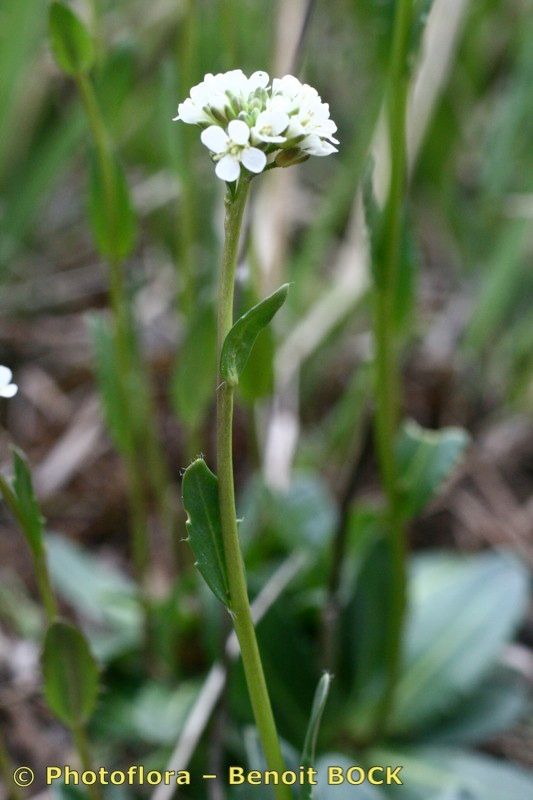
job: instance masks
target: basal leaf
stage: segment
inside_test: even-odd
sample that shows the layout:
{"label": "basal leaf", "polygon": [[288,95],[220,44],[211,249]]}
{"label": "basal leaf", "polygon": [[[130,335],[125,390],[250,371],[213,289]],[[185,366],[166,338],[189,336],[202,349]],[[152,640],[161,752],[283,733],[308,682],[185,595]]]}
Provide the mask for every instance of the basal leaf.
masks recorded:
{"label": "basal leaf", "polygon": [[85,638],[79,629],[65,622],[55,622],[47,629],[42,657],[42,664],[44,680],[44,692],[47,703],[54,714],[67,726],[75,728],[85,724],[93,713],[96,703],[98,691],[98,668]]}
{"label": "basal leaf", "polygon": [[58,65],[63,71],[72,76],[77,76],[87,73],[92,67],[94,60],[94,47],[90,33],[80,19],[69,7],[59,2],[53,2],[50,8],[49,17],[49,31],[51,47]]}
{"label": "basal leaf", "polygon": [[233,325],[224,342],[221,355],[220,368],[221,376],[229,385],[236,386],[239,381],[240,375],[246,364],[252,350],[257,337],[262,329],[266,327],[283,304],[287,296],[289,285],[285,284],[270,296],[253,307],[247,312]]}
{"label": "basal leaf", "polygon": [[424,429],[413,421],[407,421],[400,434],[397,446],[397,459],[400,472],[403,514],[407,519],[418,514],[436,494],[459,460],[469,441],[468,433],[460,428],[446,428],[436,431]]}
{"label": "basal leaf", "polygon": [[136,221],[124,170],[116,157],[109,154],[109,171],[102,163],[101,158],[94,154],[90,160],[89,203],[89,215],[96,244],[100,255],[112,261],[121,262],[129,255],[135,243]]}
{"label": "basal leaf", "polygon": [[188,467],[183,476],[182,489],[184,507],[188,516],[187,525],[190,544],[196,559],[196,565],[208,585],[220,601],[229,608],[229,589],[222,534],[222,529],[219,510],[218,479],[209,469],[203,459],[199,458]]}
{"label": "basal leaf", "polygon": [[[329,693],[332,677],[329,673],[325,672],[322,676],[318,684],[314,698],[310,717],[303,748],[301,763],[304,767],[313,767],[315,762],[316,754],[316,747],[320,725]],[[302,786],[300,794],[301,800],[311,800],[314,794],[312,785],[309,784]]]}
{"label": "basal leaf", "polygon": [[493,552],[471,557],[447,556],[443,553],[419,556],[415,559],[411,583],[411,609],[407,624],[404,661],[397,689],[396,701],[391,723],[391,733],[395,735],[413,734],[427,730],[436,720],[451,712],[486,679],[525,614],[528,600],[528,576],[526,568],[510,554]]}
{"label": "basal leaf", "polygon": [[369,764],[402,764],[403,787],[399,787],[398,796],[405,800],[525,800],[533,795],[533,777],[532,772],[508,762],[455,748],[437,747],[417,747],[398,750],[386,749],[374,750],[368,753]]}

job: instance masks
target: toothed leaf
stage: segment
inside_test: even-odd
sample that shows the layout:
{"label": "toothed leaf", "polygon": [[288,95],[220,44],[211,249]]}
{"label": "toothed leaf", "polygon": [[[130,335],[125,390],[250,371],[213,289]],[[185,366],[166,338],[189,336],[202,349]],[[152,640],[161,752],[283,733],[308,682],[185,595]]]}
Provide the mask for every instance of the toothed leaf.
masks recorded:
{"label": "toothed leaf", "polygon": [[196,558],[196,565],[209,587],[223,604],[229,607],[229,588],[225,558],[219,508],[218,479],[209,469],[203,459],[199,458],[188,467],[183,476],[182,489],[184,506],[188,516],[187,525],[190,545]]}

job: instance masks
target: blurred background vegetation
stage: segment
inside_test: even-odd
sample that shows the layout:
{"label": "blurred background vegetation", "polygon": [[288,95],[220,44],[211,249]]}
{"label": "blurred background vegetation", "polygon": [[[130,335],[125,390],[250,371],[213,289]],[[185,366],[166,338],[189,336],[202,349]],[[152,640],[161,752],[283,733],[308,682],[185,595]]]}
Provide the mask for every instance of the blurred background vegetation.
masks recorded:
{"label": "blurred background vegetation", "polygon": [[[238,306],[244,309],[286,280],[292,283],[289,302],[272,332],[262,334],[239,391],[235,444],[239,505],[252,596],[267,584],[267,612],[258,628],[276,714],[287,747],[301,748],[315,686],[326,658],[336,675],[322,732],[321,749],[349,760],[367,754],[368,714],[374,698],[372,680],[384,657],[379,624],[386,584],[375,511],[380,494],[370,430],[372,407],[368,247],[363,221],[363,190],[371,162],[378,194],[385,158],[380,116],[395,0],[257,0],[82,0],[71,4],[91,29],[97,46],[96,97],[128,182],[135,214],[135,244],[126,262],[126,288],[135,329],[137,368],[142,378],[122,405],[117,400],[115,369],[108,333],[108,278],[87,218],[89,132],[76,87],[55,65],[48,44],[46,2],[0,0],[0,362],[12,367],[21,393],[1,408],[0,451],[4,471],[10,472],[9,442],[26,451],[47,525],[50,570],[64,613],[82,624],[103,667],[104,692],[90,729],[99,763],[167,765],[230,626],[192,568],[178,495],[180,471],[201,451],[213,463],[214,296],[220,247],[222,189],[195,129],[171,122],[178,104],[205,73],[237,68],[295,74],[317,87],[339,127],[340,154],[265,175],[254,189],[239,273]],[[471,441],[452,476],[416,500],[410,532],[413,555],[409,651],[392,728],[367,758],[406,763],[406,786],[397,793],[408,800],[525,799],[533,789],[531,686],[533,679],[533,621],[527,591],[533,556],[533,330],[530,220],[533,214],[533,17],[529,0],[438,0],[417,3],[422,48],[413,50],[414,67],[408,129],[410,163],[409,242],[404,256],[401,313],[405,412],[426,428],[464,428]],[[0,720],[13,761],[35,767],[68,761],[70,741],[41,700],[38,657],[42,624],[30,559],[4,507],[0,521]],[[232,761],[254,763],[254,738],[241,732],[252,722],[241,673],[228,656],[228,691],[217,693],[190,757],[198,770]],[[155,433],[140,459],[152,556],[145,586],[150,598],[151,653],[143,653],[141,614],[129,550],[128,476],[122,464],[124,420],[133,418],[138,431],[149,418]],[[337,616],[337,644],[323,634],[325,607]],[[381,798],[385,791],[353,788],[349,797]],[[182,796],[205,797],[202,785]]]}

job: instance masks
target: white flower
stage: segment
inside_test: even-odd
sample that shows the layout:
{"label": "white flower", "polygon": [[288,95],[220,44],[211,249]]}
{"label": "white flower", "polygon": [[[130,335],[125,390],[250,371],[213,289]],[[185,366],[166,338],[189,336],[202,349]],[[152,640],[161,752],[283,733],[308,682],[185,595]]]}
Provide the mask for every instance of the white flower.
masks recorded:
{"label": "white flower", "polygon": [[272,143],[281,143],[286,141],[286,136],[279,135],[286,130],[289,125],[290,121],[288,114],[280,110],[271,109],[260,112],[252,129],[252,139],[255,143],[259,142]]}
{"label": "white flower", "polygon": [[13,397],[18,392],[18,385],[11,383],[13,375],[11,370],[4,366],[0,365],[0,397],[9,398]]}
{"label": "white flower", "polygon": [[266,165],[267,160],[264,151],[250,145],[250,128],[243,120],[232,120],[228,126],[227,132],[220,127],[215,125],[209,127],[202,132],[201,137],[202,142],[214,154],[213,158],[217,162],[216,173],[219,178],[227,182],[232,182],[239,178],[242,163],[251,173],[260,173]]}
{"label": "white flower", "polygon": [[[312,155],[325,156],[335,152],[338,141],[335,137],[337,127],[331,118],[328,103],[323,103],[316,89],[290,75],[274,80],[271,85],[267,72],[258,71],[247,77],[241,69],[221,73],[205,75],[204,80],[192,88],[189,97],[179,105],[176,120],[202,127],[201,139],[211,152],[218,177],[227,182],[238,180],[243,166],[251,173],[260,173],[268,166],[285,166],[302,161]],[[290,156],[283,156],[288,149]]]}

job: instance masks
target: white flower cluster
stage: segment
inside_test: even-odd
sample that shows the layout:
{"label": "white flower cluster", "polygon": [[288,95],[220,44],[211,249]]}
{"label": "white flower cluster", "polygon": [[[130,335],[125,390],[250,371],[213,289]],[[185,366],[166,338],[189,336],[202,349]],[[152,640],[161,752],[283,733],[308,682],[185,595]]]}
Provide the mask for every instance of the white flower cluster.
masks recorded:
{"label": "white flower cluster", "polygon": [[9,368],[2,365],[0,365],[0,397],[7,398],[11,398],[17,393],[18,389],[17,385],[11,382],[13,377],[12,372]]}
{"label": "white flower cluster", "polygon": [[249,78],[240,70],[233,70],[225,73],[207,74],[202,82],[192,88],[189,97],[180,105],[175,120],[202,126],[201,140],[210,151],[216,166],[216,175],[223,180],[231,183],[239,178],[242,164],[250,173],[260,173],[270,164],[284,166],[304,160],[311,155],[324,156],[337,152],[336,125],[330,118],[329,105],[323,102],[315,89],[290,75],[271,81],[267,72],[256,71]]}

